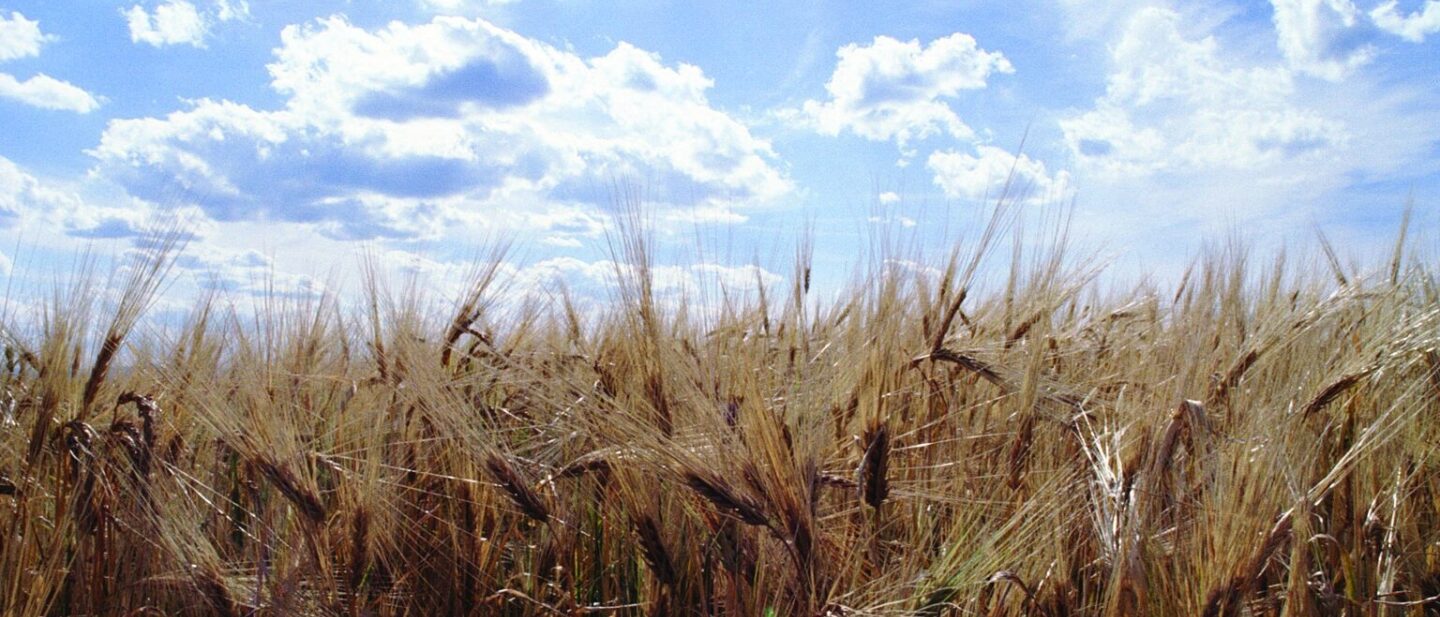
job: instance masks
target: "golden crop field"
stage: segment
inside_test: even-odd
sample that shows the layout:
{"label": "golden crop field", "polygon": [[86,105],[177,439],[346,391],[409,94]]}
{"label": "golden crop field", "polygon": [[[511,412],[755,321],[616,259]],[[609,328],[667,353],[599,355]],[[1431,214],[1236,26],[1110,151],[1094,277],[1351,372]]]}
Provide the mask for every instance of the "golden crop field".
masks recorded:
{"label": "golden crop field", "polygon": [[1392,253],[1347,265],[1323,239],[1314,257],[1259,253],[1236,241],[1214,244],[1174,281],[1103,282],[1094,261],[1067,249],[1061,228],[1045,243],[1022,243],[1011,213],[1000,207],[984,228],[918,269],[876,256],[835,296],[817,297],[807,244],[800,241],[786,289],[731,289],[688,305],[657,302],[647,235],[633,226],[614,237],[617,282],[609,304],[580,306],[567,291],[516,300],[492,258],[479,260],[464,295],[438,314],[424,286],[370,271],[361,290],[241,304],[218,292],[201,296],[181,327],[145,327],[182,245],[164,241],[109,281],[82,266],[26,324],[6,324],[0,392],[0,604],[6,615],[1367,615],[1422,615],[1440,612],[1440,294],[1435,266],[1415,256],[1402,228]]}

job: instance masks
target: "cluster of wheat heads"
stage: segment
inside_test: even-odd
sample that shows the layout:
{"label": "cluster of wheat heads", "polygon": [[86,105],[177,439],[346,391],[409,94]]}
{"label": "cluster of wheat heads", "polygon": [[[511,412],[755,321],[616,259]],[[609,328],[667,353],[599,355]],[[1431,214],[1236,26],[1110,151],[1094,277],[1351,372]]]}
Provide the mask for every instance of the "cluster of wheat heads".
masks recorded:
{"label": "cluster of wheat heads", "polygon": [[1054,246],[1032,256],[1016,241],[1009,268],[986,266],[1006,228],[992,223],[969,248],[923,267],[879,257],[834,299],[812,298],[809,250],[802,244],[788,290],[728,290],[702,310],[656,299],[644,233],[629,233],[618,247],[614,302],[582,311],[564,290],[515,304],[494,255],[480,261],[465,295],[441,316],[415,285],[392,285],[372,270],[353,305],[334,296],[266,299],[252,306],[207,294],[180,327],[136,329],[175,257],[164,245],[124,271],[114,305],[95,305],[97,278],[85,267],[29,328],[6,327],[0,391],[0,612],[11,615],[1419,615],[1440,611],[1440,346],[1440,295],[1432,267],[1399,251],[1373,274],[1275,257],[1261,264],[1236,244],[1208,251],[1174,284],[1104,285]]}

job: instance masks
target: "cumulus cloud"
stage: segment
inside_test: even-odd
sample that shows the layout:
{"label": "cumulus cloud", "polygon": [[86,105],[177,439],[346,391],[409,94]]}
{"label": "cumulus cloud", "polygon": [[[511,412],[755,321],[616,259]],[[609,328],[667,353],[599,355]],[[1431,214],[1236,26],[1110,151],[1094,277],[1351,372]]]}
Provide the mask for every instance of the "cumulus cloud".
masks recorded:
{"label": "cumulus cloud", "polygon": [[12,99],[31,106],[48,109],[87,113],[99,107],[100,101],[93,95],[83,89],[68,82],[56,79],[44,74],[38,74],[22,81],[9,74],[0,73],[0,97]]}
{"label": "cumulus cloud", "polygon": [[1415,178],[1434,168],[1434,145],[1440,137],[1440,113],[1426,103],[1426,91],[1389,82],[1380,71],[1354,71],[1341,82],[1302,78],[1288,60],[1257,59],[1254,49],[1271,41],[1268,30],[1223,46],[1211,32],[1229,22],[1198,19],[1163,8],[1139,8],[1109,42],[1106,90],[1087,107],[1062,113],[1059,121],[1078,192],[1073,237],[1097,239],[1102,244],[1163,261],[1192,238],[1231,231],[1239,224],[1260,242],[1285,237],[1297,225],[1351,216],[1377,186]]}
{"label": "cumulus cloud", "polygon": [[1289,66],[1297,71],[1332,81],[1343,80],[1360,67],[1373,61],[1377,54],[1377,47],[1370,43],[1377,31],[1392,34],[1414,43],[1422,43],[1426,36],[1440,31],[1440,0],[1426,0],[1419,10],[1407,13],[1400,9],[1398,0],[1387,0],[1376,5],[1368,12],[1368,24],[1361,18],[1366,16],[1353,0],[1271,0],[1274,9],[1273,18],[1279,47]]}
{"label": "cumulus cloud", "polygon": [[618,178],[641,177],[658,201],[689,199],[704,205],[771,201],[790,190],[790,180],[775,166],[772,148],[735,119],[711,106],[704,94],[714,83],[693,65],[666,65],[658,56],[623,43],[604,56],[585,59],[479,20],[444,17],[417,26],[395,22],[373,32],[335,17],[285,29],[270,70],[273,88],[287,98],[283,109],[261,110],[228,101],[199,100],[165,117],[113,120],[92,152],[101,173],[148,200],[180,187],[217,221],[268,220],[315,224],[335,238],[354,239],[432,237],[460,221],[495,218],[499,211],[542,202],[597,205],[597,190]]}
{"label": "cumulus cloud", "polygon": [[837,51],[838,64],[825,87],[831,98],[825,101],[806,101],[802,109],[820,133],[833,136],[845,131],[876,141],[895,140],[903,149],[909,142],[944,133],[960,139],[972,138],[973,132],[943,99],[955,99],[961,91],[983,89],[994,73],[1014,73],[1014,68],[1002,53],[986,51],[968,34],[956,33],[923,45],[916,39],[904,41],[878,35],[868,47],[850,43]]}
{"label": "cumulus cloud", "polygon": [[[87,113],[98,107],[101,103],[95,96],[68,82],[56,79],[42,73],[22,80],[8,73],[0,72],[0,98],[6,98],[39,108]],[[56,40],[53,35],[44,34],[40,29],[38,21],[28,19],[19,12],[12,12],[8,18],[0,15],[0,62],[39,55],[42,45]]]}
{"label": "cumulus cloud", "polygon": [[14,227],[30,223],[39,223],[46,228],[61,230],[68,236],[95,239],[139,238],[150,233],[146,222],[154,211],[146,204],[120,199],[104,205],[86,199],[75,189],[53,181],[38,178],[5,157],[0,156],[0,229]]}
{"label": "cumulus cloud", "polygon": [[1396,0],[1387,0],[1372,10],[1369,14],[1376,27],[1414,43],[1422,43],[1427,35],[1440,33],[1440,0],[1427,0],[1421,10],[1402,15],[1397,8],[1398,4]]}
{"label": "cumulus cloud", "polygon": [[9,17],[0,16],[0,62],[38,55],[43,44],[54,41],[53,35],[46,35],[41,32],[38,21],[28,19],[21,13],[12,11]]}
{"label": "cumulus cloud", "polygon": [[200,288],[253,296],[295,298],[316,298],[330,290],[325,282],[309,274],[299,273],[279,269],[270,255],[252,249],[232,250],[210,245],[191,245],[175,259],[177,268],[190,276]]}
{"label": "cumulus cloud", "polygon": [[1333,81],[1340,81],[1355,69],[1371,61],[1376,54],[1374,46],[1357,41],[1352,29],[1356,26],[1360,12],[1351,0],[1271,0],[1274,12],[1273,17],[1279,48],[1291,67],[1307,74]]}
{"label": "cumulus cloud", "polygon": [[248,4],[243,0],[218,0],[208,9],[203,11],[187,0],[166,0],[150,11],[139,5],[133,5],[123,13],[128,26],[132,42],[148,44],[155,47],[186,44],[196,47],[204,47],[206,37],[215,23],[244,18],[249,14]]}
{"label": "cumulus cloud", "polygon": [[48,186],[7,158],[0,156],[0,228],[13,227],[28,219],[49,213],[74,211],[80,208],[81,200],[73,194]]}
{"label": "cumulus cloud", "polygon": [[125,14],[132,41],[146,43],[156,47],[178,44],[189,44],[197,47],[201,46],[208,27],[193,4],[182,0],[172,0],[157,7],[152,14],[139,5],[132,6]]}
{"label": "cumulus cloud", "polygon": [[1005,193],[1007,198],[1028,202],[1045,202],[1064,198],[1070,191],[1069,173],[1063,170],[1053,175],[1048,172],[1043,162],[1032,159],[1023,153],[1017,156],[1001,148],[979,144],[976,155],[952,151],[938,151],[931,154],[926,165],[934,174],[934,183],[941,188],[947,197],[970,199],[995,198]]}
{"label": "cumulus cloud", "polygon": [[1259,165],[1325,156],[1350,139],[1346,124],[1291,102],[1295,87],[1290,72],[1280,67],[1239,67],[1230,65],[1220,55],[1214,37],[1191,39],[1181,34],[1179,14],[1165,8],[1145,8],[1136,13],[1112,50],[1112,67],[1105,94],[1097,100],[1094,109],[1061,119],[1060,124],[1073,155],[1082,165],[1117,176],[1213,168],[1252,168]]}

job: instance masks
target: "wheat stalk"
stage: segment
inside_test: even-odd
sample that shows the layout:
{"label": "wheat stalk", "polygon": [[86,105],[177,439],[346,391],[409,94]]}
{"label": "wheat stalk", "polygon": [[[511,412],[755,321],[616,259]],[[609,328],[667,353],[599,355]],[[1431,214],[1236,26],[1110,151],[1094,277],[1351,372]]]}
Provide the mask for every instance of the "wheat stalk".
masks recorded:
{"label": "wheat stalk", "polygon": [[768,519],[762,506],[753,499],[738,492],[726,482],[703,472],[687,471],[684,476],[687,485],[697,494],[723,512],[735,517],[749,525],[758,526],[768,526]]}
{"label": "wheat stalk", "polygon": [[878,511],[890,493],[888,473],[890,450],[890,440],[888,426],[881,424],[869,431],[864,440],[866,444],[864,453],[857,469],[857,486],[862,501]]}
{"label": "wheat stalk", "polygon": [[327,518],[327,511],[318,495],[303,485],[299,479],[288,467],[265,456],[259,456],[252,461],[256,468],[306,519],[315,524],[323,524]]}
{"label": "wheat stalk", "polygon": [[486,468],[524,515],[529,518],[541,523],[547,523],[551,516],[550,509],[520,473],[509,461],[506,457],[498,453],[492,453],[485,458]]}

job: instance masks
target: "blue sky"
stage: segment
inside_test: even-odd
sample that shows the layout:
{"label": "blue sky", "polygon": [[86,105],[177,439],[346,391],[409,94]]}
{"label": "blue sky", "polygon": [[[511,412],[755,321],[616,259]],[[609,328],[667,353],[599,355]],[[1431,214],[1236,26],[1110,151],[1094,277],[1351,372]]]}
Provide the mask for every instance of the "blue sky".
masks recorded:
{"label": "blue sky", "polygon": [[1202,3],[1060,0],[1029,2],[709,2],[546,0],[435,0],[275,2],[270,0],[0,1],[0,239],[0,268],[17,288],[38,288],[84,249],[115,255],[144,244],[155,217],[181,215],[194,230],[178,289],[219,285],[229,290],[353,288],[358,255],[367,250],[390,268],[456,281],[488,240],[514,241],[511,270],[521,284],[539,288],[558,278],[582,289],[608,280],[605,229],[621,194],[640,194],[651,220],[664,285],[683,291],[702,279],[741,285],[783,282],[798,238],[810,234],[821,279],[838,286],[868,239],[891,236],[942,255],[1012,174],[1025,189],[1016,199],[1038,219],[1072,203],[1074,238],[1131,272],[1173,271],[1205,241],[1237,229],[1262,246],[1306,243],[1317,224],[1357,256],[1387,243],[1409,198],[1419,227],[1434,227],[1440,212],[1440,0],[1286,0]]}

